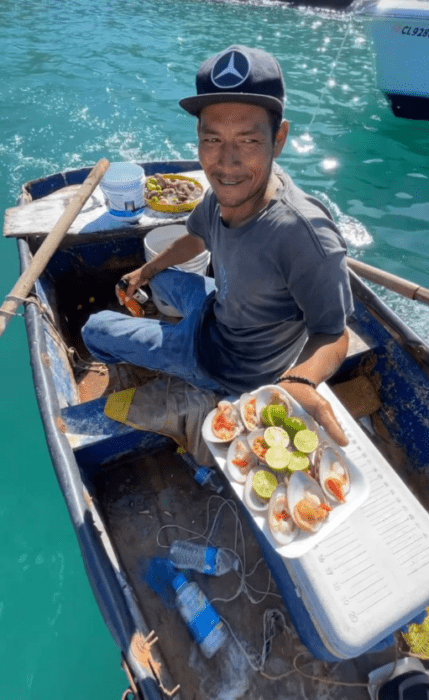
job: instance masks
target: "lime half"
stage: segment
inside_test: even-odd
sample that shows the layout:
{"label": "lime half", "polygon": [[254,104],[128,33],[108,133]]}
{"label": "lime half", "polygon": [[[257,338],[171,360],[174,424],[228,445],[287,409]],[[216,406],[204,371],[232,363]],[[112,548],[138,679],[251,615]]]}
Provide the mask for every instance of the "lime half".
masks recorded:
{"label": "lime half", "polygon": [[285,471],[288,467],[291,455],[287,448],[283,446],[271,446],[267,451],[265,457],[268,466],[275,471]]}
{"label": "lime half", "polygon": [[292,440],[298,431],[306,429],[307,426],[303,420],[297,417],[292,416],[285,419],[282,424],[284,428],[289,435]]}
{"label": "lime half", "polygon": [[260,414],[262,422],[266,426],[282,426],[283,423],[287,416],[287,412],[285,406],[276,404],[269,404],[262,409]]}
{"label": "lime half", "polygon": [[310,463],[307,454],[299,451],[295,451],[290,454],[289,462],[287,468],[288,472],[301,471],[305,471],[310,467]]}
{"label": "lime half", "polygon": [[280,446],[287,447],[290,441],[289,437],[286,431],[282,428],[278,426],[271,426],[265,429],[264,435],[264,439],[266,443],[269,447]]}
{"label": "lime half", "polygon": [[278,485],[275,475],[265,470],[258,470],[253,479],[252,485],[254,490],[258,497],[264,500],[268,500],[271,496],[273,492]]}
{"label": "lime half", "polygon": [[319,442],[317,434],[313,431],[306,429],[297,432],[293,440],[294,444],[298,451],[306,453],[310,453],[314,451],[318,445]]}

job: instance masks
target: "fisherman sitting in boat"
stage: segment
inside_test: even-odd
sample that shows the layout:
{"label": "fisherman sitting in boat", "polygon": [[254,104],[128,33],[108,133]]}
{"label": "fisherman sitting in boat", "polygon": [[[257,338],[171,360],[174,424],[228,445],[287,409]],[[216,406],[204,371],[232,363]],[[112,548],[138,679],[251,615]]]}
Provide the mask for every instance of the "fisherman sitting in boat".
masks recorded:
{"label": "fisherman sitting in boat", "polygon": [[[92,355],[106,363],[126,362],[175,375],[200,388],[235,395],[278,381],[328,432],[340,445],[348,442],[328,402],[316,390],[317,385],[331,376],[345,359],[348,345],[347,318],[354,309],[345,258],[346,245],[325,206],[299,189],[274,161],[281,153],[288,134],[288,122],[283,119],[285,97],[283,76],[276,58],[262,50],[241,46],[232,46],[203,62],[196,75],[197,95],[180,100],[180,105],[196,118],[200,161],[211,187],[187,219],[187,233],[140,268],[124,276],[130,298],[137,288],[148,283],[161,300],[181,311],[184,317],[177,325],[156,319],[132,318],[107,310],[91,316],[83,330],[83,338]],[[211,251],[214,279],[170,268],[193,258],[205,250]]]}

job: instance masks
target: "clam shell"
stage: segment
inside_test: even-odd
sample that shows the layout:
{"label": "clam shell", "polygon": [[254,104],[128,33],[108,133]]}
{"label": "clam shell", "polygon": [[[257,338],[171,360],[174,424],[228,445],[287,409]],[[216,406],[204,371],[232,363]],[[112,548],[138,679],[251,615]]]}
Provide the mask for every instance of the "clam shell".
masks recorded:
{"label": "clam shell", "polygon": [[282,387],[274,385],[268,385],[257,390],[254,394],[256,398],[256,413],[259,421],[260,419],[260,414],[262,409],[269,404],[278,403],[286,407],[287,416],[292,415],[292,404],[288,394]]}
{"label": "clam shell", "polygon": [[299,531],[291,516],[286,520],[276,517],[276,513],[280,513],[285,510],[290,514],[287,499],[287,488],[285,484],[280,484],[273,493],[269,502],[267,518],[270,531],[275,540],[282,545],[288,544],[298,535]]}
{"label": "clam shell", "polygon": [[316,458],[318,478],[320,484],[326,496],[331,500],[337,503],[342,503],[345,499],[338,498],[328,487],[326,482],[330,478],[336,478],[340,480],[342,487],[343,495],[346,496],[350,489],[350,477],[346,462],[343,456],[335,449],[325,442],[317,449]]}
{"label": "clam shell", "polygon": [[255,438],[260,438],[260,437],[264,438],[265,427],[251,432],[247,435],[248,442],[252,450],[257,458],[262,464],[267,464],[264,458],[254,447],[254,442]]}
{"label": "clam shell", "polygon": [[292,474],[289,480],[287,490],[287,498],[290,511],[293,519],[299,528],[309,532],[315,532],[320,529],[326,516],[324,516],[320,519],[308,520],[301,517],[299,509],[302,501],[308,501],[310,506],[317,508],[322,504],[326,504],[326,499],[319,483],[305,472],[299,471]]}
{"label": "clam shell", "polygon": [[[227,469],[231,478],[240,483],[245,483],[248,473],[253,467],[257,466],[258,461],[255,455],[252,451],[245,435],[238,435],[231,443],[228,449],[226,460]],[[248,466],[244,468],[239,467],[233,463],[232,459],[244,459],[248,462]]]}
{"label": "clam shell", "polygon": [[[229,443],[239,434],[243,432],[244,427],[241,421],[238,408],[235,405],[228,401],[219,401],[217,408],[210,412],[206,418],[203,425],[202,432],[204,439],[210,442],[223,443]],[[214,422],[220,411],[226,413],[228,420],[232,422],[234,426],[230,434],[222,436],[214,429]]]}
{"label": "clam shell", "polygon": [[244,487],[243,499],[245,504],[252,510],[259,513],[262,513],[268,510],[268,505],[269,501],[263,502],[257,495],[253,488],[253,479],[256,473],[261,470],[261,466],[259,466],[254,468],[248,473]]}
{"label": "clam shell", "polygon": [[[252,431],[256,429],[261,426],[261,422],[258,418],[256,412],[256,397],[249,393],[245,393],[240,397],[239,404],[239,408],[242,422],[248,431]],[[249,406],[249,402],[255,402],[255,405],[253,411]]]}

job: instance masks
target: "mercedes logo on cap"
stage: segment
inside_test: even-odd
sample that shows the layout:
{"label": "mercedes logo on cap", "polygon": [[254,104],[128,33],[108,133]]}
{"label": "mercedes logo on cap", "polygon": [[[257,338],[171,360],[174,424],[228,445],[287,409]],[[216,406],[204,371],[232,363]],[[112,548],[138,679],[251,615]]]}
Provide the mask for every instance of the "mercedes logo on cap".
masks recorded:
{"label": "mercedes logo on cap", "polygon": [[220,57],[216,62],[212,70],[211,75],[212,82],[219,88],[225,90],[235,88],[244,83],[250,72],[250,64],[248,59],[245,54],[236,50],[232,50]]}

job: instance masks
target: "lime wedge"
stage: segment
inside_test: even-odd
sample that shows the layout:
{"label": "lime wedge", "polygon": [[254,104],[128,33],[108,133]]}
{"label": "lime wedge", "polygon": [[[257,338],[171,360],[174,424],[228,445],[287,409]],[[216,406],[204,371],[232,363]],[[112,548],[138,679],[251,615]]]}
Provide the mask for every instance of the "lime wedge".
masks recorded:
{"label": "lime wedge", "polygon": [[295,451],[290,454],[289,464],[288,462],[287,470],[291,473],[295,471],[305,471],[310,467],[310,463],[307,454],[299,451]]}
{"label": "lime wedge", "polygon": [[310,453],[314,451],[318,445],[318,439],[317,434],[313,431],[307,429],[303,429],[298,431],[295,436],[293,442],[298,451],[308,453]]}
{"label": "lime wedge", "polygon": [[265,429],[264,438],[265,442],[269,447],[280,446],[287,447],[290,441],[289,437],[285,430],[278,426],[271,426]]}
{"label": "lime wedge", "polygon": [[265,470],[260,470],[255,473],[252,484],[254,490],[258,497],[264,500],[268,500],[275,489],[278,485],[275,475]]}
{"label": "lime wedge", "polygon": [[283,423],[287,415],[287,412],[285,406],[276,404],[269,404],[262,409],[260,414],[262,422],[266,426],[281,426]]}
{"label": "lime wedge", "polygon": [[292,440],[300,429],[301,430],[306,429],[306,425],[304,421],[297,417],[292,416],[285,419],[282,424],[284,428],[289,435]]}
{"label": "lime wedge", "polygon": [[271,446],[267,451],[265,457],[268,466],[275,471],[285,471],[288,467],[290,459],[290,454],[286,447],[282,446]]}

